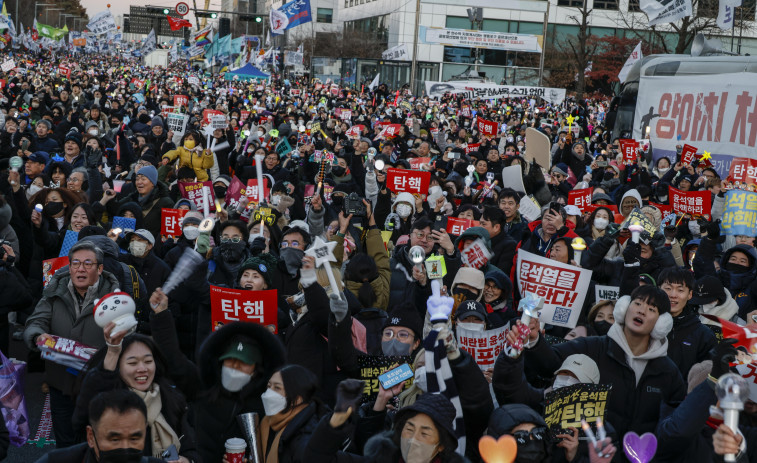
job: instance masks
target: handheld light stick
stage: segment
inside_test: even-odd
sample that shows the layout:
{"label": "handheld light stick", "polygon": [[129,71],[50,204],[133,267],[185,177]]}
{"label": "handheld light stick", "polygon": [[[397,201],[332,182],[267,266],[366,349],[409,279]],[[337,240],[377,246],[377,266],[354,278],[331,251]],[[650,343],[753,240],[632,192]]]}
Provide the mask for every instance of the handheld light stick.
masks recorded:
{"label": "handheld light stick", "polygon": [[639,222],[634,222],[633,224],[629,226],[629,231],[631,232],[632,236],[632,240],[633,242],[638,244],[639,242],[640,237],[641,233],[644,229]]}
{"label": "handheld light stick", "polygon": [[577,237],[572,240],[571,245],[574,251],[574,257],[578,267],[580,267],[581,260],[581,256],[582,252],[587,248],[586,243],[584,239]]}
{"label": "handheld light stick", "polygon": [[[724,422],[734,433],[738,433],[739,414],[744,408],[744,403],[749,395],[749,387],[747,381],[739,375],[732,373],[726,373],[719,378],[716,389],[716,394],[719,400],[719,407],[723,410]],[[726,454],[724,458],[725,462],[736,462],[735,454]]]}
{"label": "handheld light stick", "polygon": [[520,339],[514,346],[508,343],[505,347],[507,355],[513,358],[518,358],[523,348],[523,343],[527,340],[530,333],[529,325],[532,318],[538,318],[538,311],[539,307],[543,306],[543,299],[531,293],[527,293],[525,297],[519,302],[519,308],[522,312],[521,319],[521,323],[517,328]]}
{"label": "handheld light stick", "polygon": [[597,449],[598,443],[596,438],[590,426],[586,421],[582,419],[581,422],[581,426],[584,432],[589,440],[591,444],[597,451],[598,456],[602,457],[602,453],[600,449]]}
{"label": "handheld light stick", "polygon": [[409,256],[410,260],[414,263],[416,268],[420,271],[422,271],[422,264],[425,259],[425,252],[423,248],[419,246],[413,246],[409,251]]}
{"label": "handheld light stick", "polygon": [[602,418],[601,417],[597,417],[596,426],[597,426],[598,434],[599,441],[603,441],[606,437],[606,432],[604,427]]}
{"label": "handheld light stick", "polygon": [[202,187],[202,192],[203,194],[202,199],[204,215],[206,217],[208,217],[210,213],[209,197],[210,195],[209,191],[209,187],[205,186]]}
{"label": "handheld light stick", "polygon": [[470,186],[473,182],[473,172],[475,171],[475,167],[473,165],[469,165],[467,166],[468,176],[466,176],[464,180],[467,187],[471,187]]}
{"label": "handheld light stick", "polygon": [[314,241],[311,247],[305,251],[305,254],[314,257],[316,267],[323,266],[326,272],[332,292],[341,300],[340,288],[337,285],[330,262],[336,262],[336,258],[333,254],[333,250],[337,243],[334,241],[325,241],[319,236],[317,236]]}

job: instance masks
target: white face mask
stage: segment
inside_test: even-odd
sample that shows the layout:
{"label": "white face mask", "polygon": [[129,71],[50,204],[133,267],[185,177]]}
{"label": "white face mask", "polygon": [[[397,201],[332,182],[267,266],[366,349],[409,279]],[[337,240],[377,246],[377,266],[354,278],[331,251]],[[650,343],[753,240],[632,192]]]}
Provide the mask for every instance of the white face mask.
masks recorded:
{"label": "white face mask", "polygon": [[553,389],[557,389],[568,386],[569,386],[581,383],[578,379],[571,376],[565,375],[557,375],[553,383]]}
{"label": "white face mask", "polygon": [[258,131],[257,134],[258,138],[262,138],[264,136],[264,132],[260,131]]}
{"label": "white face mask", "polygon": [[407,463],[429,463],[437,453],[436,451],[437,445],[427,444],[414,439],[401,438],[401,453],[403,460]]}
{"label": "white face mask", "polygon": [[600,218],[595,218],[594,221],[594,227],[598,230],[605,230],[609,224],[609,220],[608,219]]}
{"label": "white face mask", "polygon": [[483,332],[485,327],[485,323],[458,322],[457,325],[461,328],[471,331],[479,332]]}
{"label": "white face mask", "polygon": [[198,227],[194,226],[187,226],[189,227],[184,227],[183,232],[184,235],[188,240],[193,241],[199,236],[199,231]]}
{"label": "white face mask", "polygon": [[668,168],[658,168],[658,171],[660,175],[664,175],[665,174],[670,170],[669,166]]}
{"label": "white face mask", "polygon": [[424,392],[428,392],[427,390],[426,365],[419,367],[415,370],[414,375],[414,383],[420,390]]}
{"label": "white face mask", "polygon": [[396,207],[396,211],[399,216],[404,219],[410,216],[412,212],[412,208],[410,205],[404,204],[398,204]]}
{"label": "white face mask", "polygon": [[240,371],[226,366],[222,366],[221,375],[222,386],[227,390],[231,392],[238,392],[243,388],[251,381],[252,375]]}
{"label": "white face mask", "polygon": [[285,397],[276,392],[269,388],[263,393],[261,397],[266,415],[267,416],[272,416],[277,414],[283,411],[286,407],[287,402]]}
{"label": "white face mask", "polygon": [[42,187],[39,186],[34,184],[32,184],[28,187],[27,192],[27,198],[30,198],[35,194],[42,190]]}
{"label": "white face mask", "polygon": [[704,313],[708,313],[718,305],[718,301],[716,300],[710,303],[701,305],[702,310]]}
{"label": "white face mask", "polygon": [[97,129],[91,129],[93,130],[89,130],[88,133],[93,136],[98,136],[99,132]]}
{"label": "white face mask", "polygon": [[129,243],[129,250],[132,255],[136,257],[143,257],[146,252],[147,244],[136,240]]}

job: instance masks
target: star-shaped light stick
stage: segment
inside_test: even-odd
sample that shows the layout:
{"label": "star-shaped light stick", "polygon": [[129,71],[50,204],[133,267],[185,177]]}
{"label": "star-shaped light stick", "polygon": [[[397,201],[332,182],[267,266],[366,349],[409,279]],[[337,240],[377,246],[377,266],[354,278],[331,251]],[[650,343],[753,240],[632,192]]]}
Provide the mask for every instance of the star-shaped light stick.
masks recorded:
{"label": "star-shaped light stick", "polygon": [[702,156],[701,160],[711,160],[711,153],[705,150]]}
{"label": "star-shaped light stick", "polygon": [[566,119],[568,123],[569,129],[571,128],[575,119],[574,116],[570,115],[566,117]]}
{"label": "star-shaped light stick", "polygon": [[318,235],[311,247],[305,251],[305,254],[311,256],[315,259],[315,263],[316,267],[321,266],[325,268],[332,292],[338,296],[341,300],[341,290],[337,285],[330,262],[336,262],[336,259],[333,253],[333,251],[337,243],[333,241],[325,241]]}

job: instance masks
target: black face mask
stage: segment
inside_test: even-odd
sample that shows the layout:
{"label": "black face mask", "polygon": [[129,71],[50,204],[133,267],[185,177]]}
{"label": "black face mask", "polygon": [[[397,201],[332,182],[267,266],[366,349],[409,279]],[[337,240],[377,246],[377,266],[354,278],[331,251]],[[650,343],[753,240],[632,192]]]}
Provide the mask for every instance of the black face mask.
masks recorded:
{"label": "black face mask", "polygon": [[227,189],[225,187],[221,186],[214,186],[214,193],[216,198],[220,200],[225,198]]}
{"label": "black face mask", "polygon": [[606,181],[608,181],[614,178],[614,174],[610,172],[605,172],[603,176],[603,179]]}
{"label": "black face mask", "polygon": [[290,275],[295,276],[302,265],[302,260],[304,256],[304,251],[296,248],[291,247],[287,247],[280,250],[280,256],[285,263],[287,271]]}
{"label": "black face mask", "polygon": [[244,251],[246,247],[246,243],[242,242],[236,243],[229,242],[227,243],[222,243],[219,247],[219,251],[221,256],[225,261],[230,262],[238,262],[242,259],[244,255]]}
{"label": "black face mask", "polygon": [[139,463],[144,455],[142,450],[133,448],[120,448],[106,451],[100,450],[98,459],[99,463]]}
{"label": "black face mask", "polygon": [[612,324],[607,321],[603,320],[601,321],[595,321],[592,325],[592,326],[599,336],[603,336],[607,334]]}
{"label": "black face mask", "polygon": [[749,271],[749,267],[734,263],[725,263],[725,269],[729,271],[730,272],[738,274],[745,273]]}
{"label": "black face mask", "polygon": [[343,167],[339,166],[335,166],[333,167],[332,167],[331,171],[334,176],[341,177],[345,175],[346,169]]}
{"label": "black face mask", "polygon": [[44,206],[43,210],[48,217],[52,217],[58,214],[63,210],[64,206],[64,202],[59,202],[51,201]]}
{"label": "black face mask", "polygon": [[533,439],[529,439],[525,444],[517,444],[517,456],[515,460],[516,463],[542,463],[549,460],[543,441]]}
{"label": "black face mask", "polygon": [[464,300],[477,300],[478,297],[477,294],[472,291],[467,289],[457,288],[453,291],[453,295],[460,295],[464,297],[463,301]]}

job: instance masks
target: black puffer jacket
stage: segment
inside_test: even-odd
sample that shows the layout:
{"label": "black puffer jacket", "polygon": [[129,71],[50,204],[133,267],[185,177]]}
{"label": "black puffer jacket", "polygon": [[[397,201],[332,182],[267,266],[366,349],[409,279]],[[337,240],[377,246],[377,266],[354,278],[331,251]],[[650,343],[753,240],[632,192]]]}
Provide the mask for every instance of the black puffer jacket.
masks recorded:
{"label": "black puffer jacket", "polygon": [[674,318],[673,328],[667,337],[669,342],[668,357],[678,366],[685,383],[692,365],[708,359],[710,350],[716,346],[717,340],[713,332],[702,324],[696,311],[687,305],[681,314]]}
{"label": "black puffer jacket", "polygon": [[[593,270],[592,279],[599,284],[616,284],[621,280],[624,264],[623,258],[607,259],[604,257],[616,241],[612,238],[604,236],[594,241],[581,256],[581,267],[585,268],[589,268]],[[642,259],[639,271],[640,274],[650,274],[656,281],[662,269],[668,267],[673,267],[677,266],[674,258],[669,247],[663,246],[654,248],[652,257],[648,259]]]}
{"label": "black puffer jacket", "polygon": [[316,402],[311,402],[308,406],[295,416],[292,420],[281,432],[278,448],[278,463],[297,463],[309,461],[306,452],[306,447],[308,442],[322,417],[328,414],[329,410]]}

